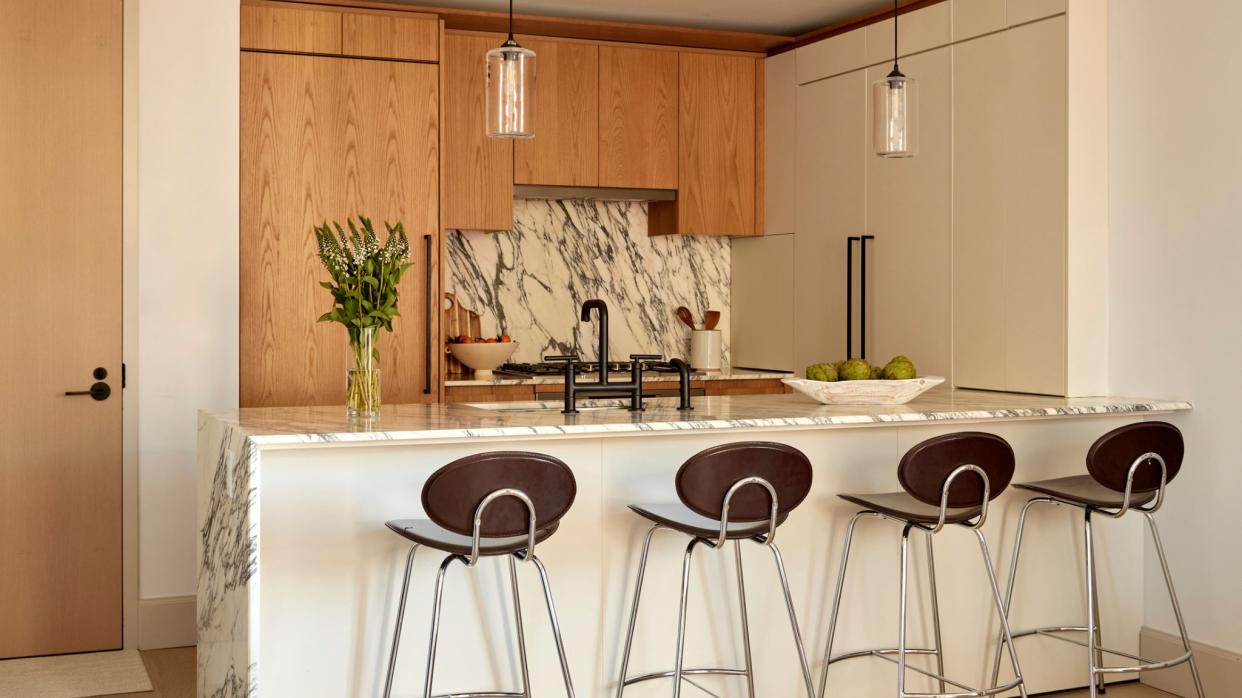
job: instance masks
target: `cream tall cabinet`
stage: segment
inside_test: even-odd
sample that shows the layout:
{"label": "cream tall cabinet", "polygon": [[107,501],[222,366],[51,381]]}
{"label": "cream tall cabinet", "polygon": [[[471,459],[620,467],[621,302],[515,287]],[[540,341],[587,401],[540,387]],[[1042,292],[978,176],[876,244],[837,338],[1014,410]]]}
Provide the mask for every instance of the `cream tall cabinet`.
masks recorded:
{"label": "cream tall cabinet", "polygon": [[[734,289],[734,307],[769,307],[784,291],[752,280],[793,276],[792,326],[763,324],[764,331],[783,332],[793,348],[783,357],[796,369],[845,355],[846,237],[873,234],[868,247],[867,359],[882,361],[899,352],[912,356],[922,372],[948,376],[959,387],[1080,396],[1107,391],[1107,105],[1106,100],[1107,0],[950,0],[902,15],[901,66],[920,86],[920,152],[911,160],[886,160],[875,157],[870,144],[869,88],[891,68],[891,20],[798,48],[791,63],[785,53],[768,59],[766,122],[785,126],[767,131],[767,218],[781,221],[778,206],[793,207],[792,231],[767,229],[767,234],[792,234],[791,254],[735,245],[733,266],[747,282]],[[734,322],[735,343],[753,327],[740,316]],[[774,186],[772,172],[792,172],[793,181]],[[793,201],[775,199],[772,190],[794,193]]]}

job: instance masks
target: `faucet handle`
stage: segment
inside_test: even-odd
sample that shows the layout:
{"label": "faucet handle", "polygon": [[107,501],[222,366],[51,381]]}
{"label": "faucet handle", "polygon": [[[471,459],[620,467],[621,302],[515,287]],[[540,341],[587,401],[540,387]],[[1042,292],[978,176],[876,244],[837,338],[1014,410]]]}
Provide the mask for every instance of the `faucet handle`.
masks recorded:
{"label": "faucet handle", "polygon": [[634,361],[663,361],[664,357],[660,354],[630,354],[629,358]]}
{"label": "faucet handle", "polygon": [[557,362],[576,363],[580,361],[579,355],[574,354],[569,355],[545,355],[544,360],[548,362]]}

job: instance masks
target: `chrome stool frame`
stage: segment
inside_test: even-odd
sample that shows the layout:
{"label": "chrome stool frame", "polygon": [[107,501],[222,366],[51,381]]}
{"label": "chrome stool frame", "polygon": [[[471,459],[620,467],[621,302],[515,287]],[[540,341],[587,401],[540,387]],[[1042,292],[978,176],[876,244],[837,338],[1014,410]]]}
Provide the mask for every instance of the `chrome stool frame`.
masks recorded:
{"label": "chrome stool frame", "polygon": [[[993,669],[993,682],[998,679],[1000,668],[1000,651],[1007,644],[1012,650],[1014,638],[1037,636],[1059,640],[1088,649],[1089,695],[1093,698],[1106,691],[1104,680],[1107,674],[1133,673],[1170,668],[1185,663],[1189,663],[1198,698],[1205,698],[1202,681],[1195,660],[1154,515],[1162,506],[1169,472],[1165,460],[1159,453],[1147,452],[1135,459],[1128,469],[1122,503],[1117,509],[1093,506],[1053,496],[1034,496],[1024,505],[1020,513],[1005,600],[1006,616],[1011,605],[1027,513],[1036,503],[1075,507],[1083,511],[1084,520],[1085,571],[1087,594],[1088,617],[1086,626],[1053,626],[1021,630],[998,640],[998,653]],[[1149,660],[1133,654],[1103,647],[1100,629],[1098,586],[1092,518],[1095,514],[1118,520],[1130,511],[1141,512],[1146,520],[1156,549],[1185,652],[1177,657],[1162,661]],[[1143,464],[1159,466],[1159,484],[1154,498],[1149,505],[1132,505],[1135,475]],[[1122,657],[1138,663],[1130,666],[1105,667],[1105,654]],[[1087,634],[1086,643],[1057,633],[1082,632]]]}
{"label": "chrome stool frame", "polygon": [[[1004,637],[1011,636],[1000,591],[985,537],[980,529],[986,521],[991,493],[991,484],[987,474],[981,467],[969,463],[956,466],[942,483],[937,520],[933,523],[924,523],[905,519],[893,514],[867,509],[857,512],[851,519],[847,528],[829,622],[829,629],[819,690],[820,698],[827,697],[827,678],[832,665],[843,660],[865,657],[877,657],[898,666],[897,698],[961,698],[990,696],[1017,689],[1023,698],[1027,695],[1017,655],[1011,651],[1010,658],[1016,678],[1002,686],[993,681],[990,688],[980,689],[952,680],[944,675],[943,649],[936,583],[932,537],[947,526],[951,510],[978,509],[976,515],[955,524],[972,531],[977,538]],[[896,648],[868,649],[832,656],[832,652],[855,527],[865,516],[890,520],[903,525],[900,549],[900,577],[898,643]],[[906,637],[908,597],[909,538],[914,529],[926,534],[934,648],[909,648]],[[978,476],[982,489],[982,500],[977,507],[950,506],[950,491],[955,480],[967,472]],[[918,693],[906,691],[907,669],[935,680],[940,690],[936,693]],[[907,660],[912,655],[935,656],[937,669],[933,672],[910,666]],[[949,692],[947,685],[959,690]]]}
{"label": "chrome stool frame", "polygon": [[[707,675],[745,676],[749,698],[756,697],[743,571],[741,538],[735,529],[730,529],[729,511],[735,495],[747,488],[760,488],[766,492],[770,504],[765,531],[745,538],[771,551],[782,589],[794,640],[798,651],[803,679],[809,698],[815,697],[811,672],[799,627],[782,556],[775,542],[776,530],[782,519],[777,489],[767,478],[749,475],[738,480],[729,487],[720,506],[719,530],[714,539],[701,535],[689,534],[672,526],[657,523],[648,530],[644,539],[623,652],[616,697],[623,698],[625,687],[641,682],[664,678],[673,678],[673,698],[680,698],[683,681],[699,687],[687,677]],[[733,539],[745,666],[741,668],[685,668],[684,663],[687,612],[691,563],[695,549],[701,545],[717,550],[723,548]],[[631,677],[627,674],[639,609],[646,566],[653,536],[658,530],[669,530],[692,536],[685,550],[682,569],[674,669]],[[688,462],[714,451],[744,444],[730,444],[703,452]]]}
{"label": "chrome stool frame", "polygon": [[[533,501],[524,491],[512,488],[503,488],[488,493],[476,509],[473,518],[473,531],[470,541],[471,552],[468,556],[452,552],[443,559],[436,576],[429,647],[423,694],[426,698],[531,698],[528,665],[518,582],[516,561],[532,563],[539,575],[553,633],[568,698],[575,698],[561,631],[554,604],[546,568],[535,554],[537,518]],[[446,573],[454,562],[459,562],[469,569],[475,568],[480,558],[487,555],[481,551],[483,532],[484,511],[494,502],[506,498],[512,498],[521,502],[528,514],[526,545],[520,550],[507,554],[522,679],[522,690],[518,692],[504,692],[500,691],[433,694],[432,689],[441,613],[442,598]],[[407,556],[398,610],[398,615],[393,634],[383,694],[384,698],[390,698],[414,559],[420,544],[414,543]]]}

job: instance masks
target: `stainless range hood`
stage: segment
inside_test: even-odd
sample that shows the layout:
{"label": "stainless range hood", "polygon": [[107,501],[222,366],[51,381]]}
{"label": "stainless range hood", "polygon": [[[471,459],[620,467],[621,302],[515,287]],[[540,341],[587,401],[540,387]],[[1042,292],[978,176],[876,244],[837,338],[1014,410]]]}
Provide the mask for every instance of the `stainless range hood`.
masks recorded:
{"label": "stainless range hood", "polygon": [[532,185],[514,185],[514,197],[524,199],[574,199],[608,201],[676,201],[676,190],[666,189],[644,189],[599,187]]}

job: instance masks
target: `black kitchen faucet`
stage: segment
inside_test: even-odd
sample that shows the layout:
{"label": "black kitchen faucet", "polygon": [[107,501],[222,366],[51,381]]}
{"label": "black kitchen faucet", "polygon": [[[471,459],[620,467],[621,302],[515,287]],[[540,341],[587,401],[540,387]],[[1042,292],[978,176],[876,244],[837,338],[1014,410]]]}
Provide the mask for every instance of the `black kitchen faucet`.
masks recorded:
{"label": "black kitchen faucet", "polygon": [[599,298],[583,302],[580,320],[587,323],[591,318],[591,311],[596,310],[598,318],[598,377],[595,382],[579,384],[577,380],[577,365],[580,361],[577,355],[546,356],[545,361],[565,362],[564,404],[563,413],[568,414],[578,413],[576,403],[578,394],[628,394],[630,398],[630,411],[641,411],[645,409],[643,403],[643,379],[644,363],[677,371],[679,375],[680,410],[691,410],[690,397],[689,365],[677,357],[665,362],[661,354],[630,354],[630,380],[620,383],[610,383],[608,368],[608,311],[606,303]]}

